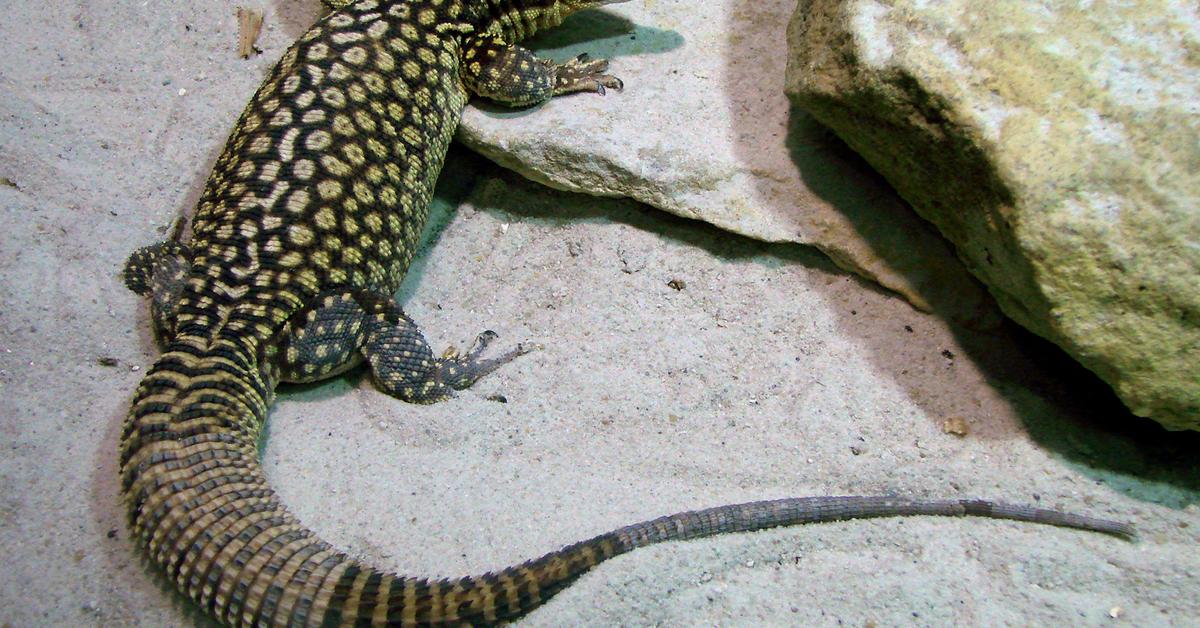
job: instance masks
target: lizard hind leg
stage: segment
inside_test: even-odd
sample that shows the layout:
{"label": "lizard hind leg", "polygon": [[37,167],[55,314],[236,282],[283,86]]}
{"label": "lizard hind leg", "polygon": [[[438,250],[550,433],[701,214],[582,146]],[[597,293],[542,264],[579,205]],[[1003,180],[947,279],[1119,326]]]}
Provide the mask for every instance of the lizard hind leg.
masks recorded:
{"label": "lizard hind leg", "polygon": [[405,317],[398,324],[378,325],[369,336],[363,350],[377,384],[387,393],[409,402],[432,403],[452,397],[454,391],[468,388],[481,378],[519,356],[531,351],[534,347],[521,344],[493,358],[483,358],[482,353],[497,335],[489,330],[480,334],[472,347],[464,354],[453,346],[436,359],[415,324]]}
{"label": "lizard hind leg", "polygon": [[149,297],[154,328],[160,339],[170,338],[173,334],[180,295],[186,284],[192,258],[191,250],[178,240],[178,227],[172,239],[138,249],[129,256],[123,269],[122,276],[126,287],[137,294]]}
{"label": "lizard hind leg", "polygon": [[482,358],[482,353],[497,334],[488,330],[480,335],[465,355],[452,347],[436,359],[415,323],[390,298],[360,290],[345,290],[323,294],[287,328],[280,341],[278,362],[282,380],[292,382],[311,382],[341,373],[365,360],[370,367],[375,382],[385,392],[408,402],[431,403],[451,397],[453,391],[467,388],[480,378],[531,349],[522,345],[493,358]]}
{"label": "lizard hind leg", "polygon": [[355,291],[337,290],[321,294],[306,308],[294,315],[279,336],[277,361],[281,381],[295,383],[310,383],[340,374],[362,362],[360,350],[366,340],[370,314],[362,303],[363,299]]}
{"label": "lizard hind leg", "polygon": [[477,336],[472,346],[466,354],[461,354],[456,347],[449,346],[438,361],[439,374],[438,379],[446,385],[455,390],[462,390],[471,386],[479,379],[519,356],[534,350],[536,346],[520,344],[497,356],[485,360],[481,356],[490,343],[499,336],[491,330],[486,330]]}

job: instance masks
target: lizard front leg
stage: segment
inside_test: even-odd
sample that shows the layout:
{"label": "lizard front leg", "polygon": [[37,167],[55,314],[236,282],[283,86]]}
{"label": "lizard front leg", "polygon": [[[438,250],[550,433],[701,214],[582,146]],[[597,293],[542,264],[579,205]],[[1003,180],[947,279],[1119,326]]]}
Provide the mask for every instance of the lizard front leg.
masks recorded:
{"label": "lizard front leg", "polygon": [[603,59],[590,60],[586,53],[561,64],[538,58],[534,53],[520,46],[509,44],[494,36],[482,36],[469,39],[464,45],[462,77],[465,85],[475,94],[508,106],[517,107],[539,104],[557,96],[580,92],[592,92],[604,94],[606,88],[620,89],[624,86],[619,78],[604,73],[608,67],[608,61]]}

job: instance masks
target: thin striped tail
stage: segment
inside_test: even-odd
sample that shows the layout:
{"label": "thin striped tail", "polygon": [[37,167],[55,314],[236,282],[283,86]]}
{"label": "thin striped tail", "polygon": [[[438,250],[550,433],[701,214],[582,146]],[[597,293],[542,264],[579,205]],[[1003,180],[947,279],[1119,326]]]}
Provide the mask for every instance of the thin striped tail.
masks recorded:
{"label": "thin striped tail", "polygon": [[814,497],[764,501],[685,512],[627,526],[506,569],[476,577],[433,581],[384,573],[357,562],[315,536],[286,510],[267,484],[260,467],[257,444],[273,392],[245,353],[233,348],[201,349],[203,343],[176,341],[143,379],[123,433],[121,457],[122,483],[132,524],[153,558],[184,593],[224,624],[283,626],[490,624],[526,614],[602,561],[648,544],[789,525],[859,518],[912,515],[977,516],[1043,523],[1132,537],[1133,529],[1125,524],[1054,511],[975,500],[922,501],[891,497]]}
{"label": "thin striped tail", "polygon": [[905,516],[970,516],[1021,521],[1087,530],[1132,539],[1135,535],[1132,526],[1124,523],[1058,511],[975,499],[924,500],[889,496],[816,496],[751,502],[680,513],[625,527],[613,532],[633,548],[664,541],[700,538],[724,533],[760,530],[774,527],[857,519]]}
{"label": "thin striped tail", "polygon": [[781,526],[865,518],[922,515],[949,516],[973,516],[1006,519],[1082,529],[1133,539],[1134,528],[1124,523],[1050,510],[978,500],[918,500],[886,496],[823,496],[752,502],[684,512],[630,525],[566,547],[529,562],[482,576],[431,582],[415,579],[399,580],[354,568],[342,573],[334,599],[347,601],[324,618],[345,626],[370,620],[380,625],[487,624],[516,618],[537,607],[602,561],[643,546],[666,541],[693,539],[733,532],[745,532]]}

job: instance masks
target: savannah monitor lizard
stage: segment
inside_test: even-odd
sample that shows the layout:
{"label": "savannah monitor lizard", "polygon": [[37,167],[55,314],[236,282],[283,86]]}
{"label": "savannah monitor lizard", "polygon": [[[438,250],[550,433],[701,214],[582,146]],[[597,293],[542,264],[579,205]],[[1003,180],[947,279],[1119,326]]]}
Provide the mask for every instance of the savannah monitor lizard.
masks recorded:
{"label": "savannah monitor lizard", "polygon": [[570,15],[610,0],[325,0],[332,10],[287,51],[244,110],[202,191],[187,244],[179,236],[133,253],[124,271],[128,287],[151,297],[153,322],[166,348],[139,386],[120,440],[120,480],[132,527],[150,557],[183,592],[217,620],[230,625],[352,625],[483,624],[519,617],[601,561],[650,543],[809,522],[896,515],[976,515],[1062,525],[1129,537],[1133,529],[1123,524],[1058,512],[977,500],[913,500],[890,497],[817,497],[758,502],[687,512],[627,526],[494,573],[448,580],[430,580],[381,572],[350,557],[315,536],[282,505],[261,471],[257,448],[277,383],[317,381],[366,361],[380,389],[404,400],[426,404],[443,399],[526,350],[520,346],[487,360],[480,354],[495,334],[484,332],[471,352],[435,357],[414,324],[391,299],[413,256],[451,137],[470,93],[512,106],[533,105],[564,94],[621,87],[602,59],[549,63],[514,44]]}

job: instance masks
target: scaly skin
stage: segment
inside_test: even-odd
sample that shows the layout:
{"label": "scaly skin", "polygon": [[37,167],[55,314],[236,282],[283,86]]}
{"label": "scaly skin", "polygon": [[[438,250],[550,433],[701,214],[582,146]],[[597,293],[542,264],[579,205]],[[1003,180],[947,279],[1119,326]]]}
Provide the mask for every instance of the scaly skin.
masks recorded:
{"label": "scaly skin", "polygon": [[152,295],[155,326],[166,347],[137,390],[121,439],[121,480],[132,527],[152,558],[186,595],[224,624],[235,625],[351,625],[484,624],[521,616],[599,562],[648,543],[807,522],[903,514],[978,515],[1050,523],[1129,536],[1131,529],[1120,523],[974,500],[918,501],[881,497],[815,497],[717,507],[628,526],[489,575],[434,581],[385,573],[362,564],[317,538],[287,511],[267,484],[258,461],[258,442],[278,381],[315,381],[367,361],[380,388],[407,401],[430,402],[445,398],[523,351],[520,347],[490,360],[478,356],[494,334],[484,333],[476,350],[435,359],[414,325],[391,299],[409,265],[425,221],[428,202],[453,133],[470,92],[515,106],[539,103],[558,95],[621,87],[601,60],[549,64],[512,45],[539,29],[555,26],[570,13],[606,2],[595,0],[328,1],[333,10],[287,51],[240,117],[198,203],[190,243],[179,238],[135,252],[125,269],[128,286]]}

